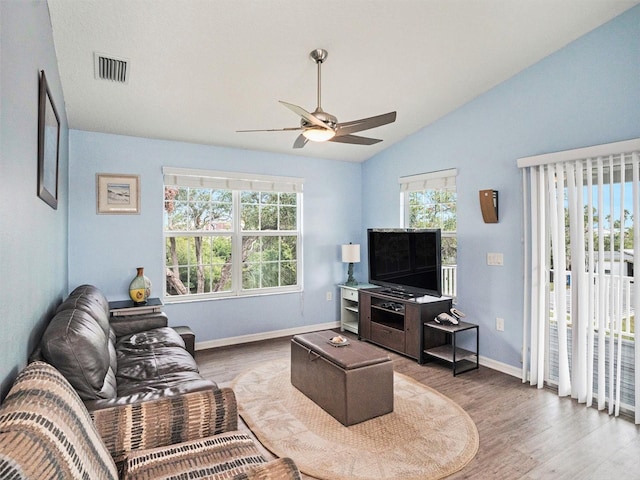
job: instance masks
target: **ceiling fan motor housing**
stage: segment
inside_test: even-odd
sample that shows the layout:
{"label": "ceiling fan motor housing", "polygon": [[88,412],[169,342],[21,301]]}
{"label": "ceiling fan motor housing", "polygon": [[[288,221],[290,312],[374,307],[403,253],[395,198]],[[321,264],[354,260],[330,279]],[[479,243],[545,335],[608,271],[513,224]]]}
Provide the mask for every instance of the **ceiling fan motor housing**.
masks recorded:
{"label": "ceiling fan motor housing", "polygon": [[[330,128],[335,130],[337,126],[338,122],[337,118],[329,113],[325,112],[320,109],[316,109],[313,114],[316,118],[324,123]],[[301,127],[305,128],[310,127],[316,127],[312,124],[303,118],[301,120]]]}

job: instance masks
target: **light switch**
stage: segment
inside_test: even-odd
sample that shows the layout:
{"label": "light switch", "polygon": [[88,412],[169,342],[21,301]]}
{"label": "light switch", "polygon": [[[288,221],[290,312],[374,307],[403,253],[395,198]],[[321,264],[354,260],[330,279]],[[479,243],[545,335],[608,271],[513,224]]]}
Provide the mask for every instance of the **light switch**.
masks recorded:
{"label": "light switch", "polygon": [[494,266],[503,266],[503,254],[501,253],[487,253],[487,265]]}

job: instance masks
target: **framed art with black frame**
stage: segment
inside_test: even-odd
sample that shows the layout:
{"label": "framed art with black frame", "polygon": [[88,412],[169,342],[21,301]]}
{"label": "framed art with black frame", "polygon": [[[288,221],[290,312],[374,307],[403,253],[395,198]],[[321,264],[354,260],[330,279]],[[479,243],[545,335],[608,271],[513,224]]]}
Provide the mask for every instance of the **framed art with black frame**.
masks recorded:
{"label": "framed art with black frame", "polygon": [[39,86],[38,129],[38,174],[37,191],[40,198],[54,209],[57,209],[58,199],[58,178],[59,156],[60,121],[46,79],[45,72],[41,71]]}

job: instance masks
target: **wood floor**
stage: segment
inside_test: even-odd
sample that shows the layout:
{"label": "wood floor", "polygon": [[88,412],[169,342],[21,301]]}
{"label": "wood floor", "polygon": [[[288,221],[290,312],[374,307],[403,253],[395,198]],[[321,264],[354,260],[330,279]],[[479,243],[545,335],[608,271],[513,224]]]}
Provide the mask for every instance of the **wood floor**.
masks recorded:
{"label": "wood floor", "polygon": [[[636,426],[627,418],[615,418],[566,398],[560,398],[549,390],[540,390],[521,383],[520,379],[483,367],[456,377],[452,376],[450,368],[436,363],[421,365],[411,359],[389,352],[394,364],[395,371],[408,375],[447,396],[464,408],[475,422],[479,432],[480,444],[476,457],[464,469],[448,478],[453,479],[555,479],[607,480],[613,478],[640,479],[640,427]],[[213,379],[221,386],[228,386],[238,374],[263,362],[290,356],[290,338],[282,338],[235,346],[218,348],[196,352],[196,359],[204,376]],[[242,429],[248,430],[243,423]]]}

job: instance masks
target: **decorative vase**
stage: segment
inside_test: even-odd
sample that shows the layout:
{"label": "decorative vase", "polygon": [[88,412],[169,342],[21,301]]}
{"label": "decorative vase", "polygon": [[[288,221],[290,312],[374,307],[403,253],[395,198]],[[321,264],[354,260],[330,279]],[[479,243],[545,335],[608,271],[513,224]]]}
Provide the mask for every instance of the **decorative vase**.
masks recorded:
{"label": "decorative vase", "polygon": [[129,286],[129,293],[130,297],[135,304],[145,304],[151,293],[151,283],[149,279],[144,275],[144,267],[137,267],[137,273],[136,277],[132,280]]}

